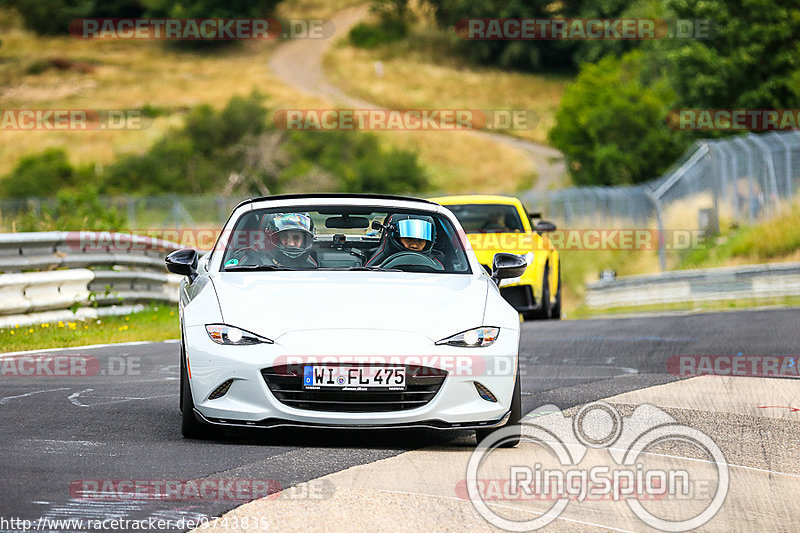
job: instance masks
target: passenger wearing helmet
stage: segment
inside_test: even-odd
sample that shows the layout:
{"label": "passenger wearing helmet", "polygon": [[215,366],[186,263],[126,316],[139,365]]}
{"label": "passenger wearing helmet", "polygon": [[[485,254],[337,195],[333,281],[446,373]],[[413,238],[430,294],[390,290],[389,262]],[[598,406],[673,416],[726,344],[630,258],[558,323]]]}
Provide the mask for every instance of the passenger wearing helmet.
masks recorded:
{"label": "passenger wearing helmet", "polygon": [[266,235],[266,263],[289,268],[317,268],[317,263],[310,255],[314,234],[314,223],[308,215],[300,213],[278,213],[266,216],[267,218],[264,231]]}

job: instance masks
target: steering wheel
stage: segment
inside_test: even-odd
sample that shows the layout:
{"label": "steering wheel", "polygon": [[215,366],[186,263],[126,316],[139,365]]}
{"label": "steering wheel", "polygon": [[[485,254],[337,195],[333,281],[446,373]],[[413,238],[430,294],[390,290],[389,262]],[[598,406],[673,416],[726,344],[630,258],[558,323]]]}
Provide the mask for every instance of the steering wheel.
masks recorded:
{"label": "steering wheel", "polygon": [[394,268],[411,267],[410,270],[414,270],[418,269],[424,270],[443,271],[445,266],[425,255],[416,252],[406,251],[395,253],[380,264],[380,268]]}

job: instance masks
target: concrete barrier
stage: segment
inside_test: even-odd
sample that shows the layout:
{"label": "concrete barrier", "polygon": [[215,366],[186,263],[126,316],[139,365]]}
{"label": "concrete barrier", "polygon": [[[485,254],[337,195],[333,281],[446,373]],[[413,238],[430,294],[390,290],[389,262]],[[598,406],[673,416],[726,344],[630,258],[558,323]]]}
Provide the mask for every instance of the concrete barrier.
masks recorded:
{"label": "concrete barrier", "polygon": [[771,263],[767,264],[665,272],[661,274],[629,276],[587,284],[585,303],[590,308],[624,307],[679,303],[800,296],[800,263]]}
{"label": "concrete barrier", "polygon": [[131,303],[155,300],[176,303],[181,276],[166,273],[163,260],[168,253],[181,247],[177,244],[153,238],[116,232],[40,232],[0,234],[0,327],[101,316],[131,311]]}

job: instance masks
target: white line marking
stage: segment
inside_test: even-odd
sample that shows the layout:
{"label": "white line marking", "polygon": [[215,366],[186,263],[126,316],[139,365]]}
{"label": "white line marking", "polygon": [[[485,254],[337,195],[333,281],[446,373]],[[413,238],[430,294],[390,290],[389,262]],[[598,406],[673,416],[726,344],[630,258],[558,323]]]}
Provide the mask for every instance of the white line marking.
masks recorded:
{"label": "white line marking", "polygon": [[85,405],[78,401],[77,398],[79,395],[87,392],[91,392],[95,389],[88,388],[90,389],[85,389],[82,391],[74,393],[68,396],[68,400],[74,405],[78,406],[79,407],[88,407],[88,405]]}
{"label": "white line marking", "polygon": [[158,399],[161,398],[174,397],[178,396],[178,392],[173,394],[161,395],[157,396],[145,397],[126,397],[119,399],[111,401],[96,402],[91,404],[81,405],[85,407],[90,407],[100,405],[104,405],[122,403],[129,401]]}
{"label": "white line marking", "polygon": [[57,389],[52,389],[30,392],[25,394],[13,396],[5,397],[0,400],[0,405],[5,404],[8,400],[15,399],[32,396],[32,395],[50,392],[61,391],[66,390],[70,390],[70,388],[55,388]]}
{"label": "white line marking", "polygon": [[91,441],[81,440],[64,440],[42,439],[25,439],[25,442],[40,443],[63,445],[94,446],[100,446],[100,443],[95,442]]}
{"label": "white line marking", "polygon": [[0,358],[7,356],[29,354],[45,352],[71,350],[81,350],[120,346],[132,346],[148,344],[171,344],[180,342],[180,339],[171,339],[163,341],[134,341],[119,343],[111,343],[90,345],[59,348],[48,348],[22,351],[2,353],[0,353]]}
{"label": "white line marking", "polygon": [[175,393],[171,394],[146,397],[104,397],[106,398],[110,398],[110,401],[101,401],[88,404],[84,404],[77,399],[81,394],[94,391],[95,390],[90,388],[73,394],[67,397],[73,405],[80,407],[91,407],[101,405],[106,405],[122,403],[130,401],[136,401],[157,399],[177,396],[179,394]]}

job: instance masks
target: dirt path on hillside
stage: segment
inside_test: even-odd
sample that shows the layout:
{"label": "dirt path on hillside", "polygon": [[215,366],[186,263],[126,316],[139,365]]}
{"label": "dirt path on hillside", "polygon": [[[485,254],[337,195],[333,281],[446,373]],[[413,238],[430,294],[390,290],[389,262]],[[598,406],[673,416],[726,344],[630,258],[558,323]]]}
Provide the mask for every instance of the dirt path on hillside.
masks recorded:
{"label": "dirt path on hillside", "polygon": [[[329,100],[335,103],[358,108],[379,108],[375,104],[349,96],[332,84],[325,74],[322,63],[324,55],[333,44],[336,39],[300,39],[286,42],[278,48],[270,61],[270,67],[281,80],[299,91]],[[563,183],[566,170],[561,152],[552,147],[496,133],[475,130],[474,134],[514,148],[525,155],[539,174],[533,191],[546,191]],[[368,6],[364,5],[345,9],[336,13],[331,19],[334,24],[337,38],[346,35],[349,29],[368,14]]]}

